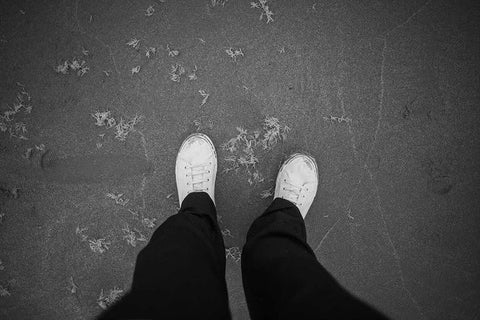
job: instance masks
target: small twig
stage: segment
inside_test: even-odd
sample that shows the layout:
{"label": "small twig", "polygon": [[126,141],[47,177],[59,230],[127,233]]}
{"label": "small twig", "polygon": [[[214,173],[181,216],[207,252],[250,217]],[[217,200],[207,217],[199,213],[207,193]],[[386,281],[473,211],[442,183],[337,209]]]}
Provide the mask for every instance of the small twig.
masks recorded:
{"label": "small twig", "polygon": [[78,287],[74,282],[73,276],[72,275],[69,279],[69,283],[70,285],[68,289],[69,290],[71,294],[75,294],[77,291]]}
{"label": "small twig", "polygon": [[168,43],[166,49],[167,51],[169,56],[171,57],[175,57],[179,55],[179,51],[178,50],[174,50],[169,47],[169,45]]}
{"label": "small twig", "polygon": [[131,40],[126,43],[126,45],[131,47],[135,49],[138,49],[139,47],[140,40],[136,39],[137,38],[132,38]]}
{"label": "small twig", "polygon": [[153,15],[155,11],[154,7],[152,6],[154,5],[150,5],[146,10],[145,12],[145,16],[149,17]]}
{"label": "small twig", "polygon": [[207,101],[209,97],[209,95],[204,89],[198,91],[203,98],[202,102],[200,106],[203,106]]}

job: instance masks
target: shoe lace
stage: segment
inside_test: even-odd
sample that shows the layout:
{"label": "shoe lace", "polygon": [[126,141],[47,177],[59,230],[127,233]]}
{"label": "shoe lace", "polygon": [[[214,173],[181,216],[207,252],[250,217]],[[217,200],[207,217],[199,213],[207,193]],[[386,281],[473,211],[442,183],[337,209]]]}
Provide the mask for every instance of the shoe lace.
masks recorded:
{"label": "shoe lace", "polygon": [[212,163],[207,163],[209,164],[203,164],[193,165],[189,167],[185,167],[185,169],[191,171],[186,173],[186,177],[192,177],[192,178],[191,182],[187,182],[187,185],[191,185],[192,189],[191,190],[186,193],[188,193],[196,191],[202,191],[207,192],[209,188],[204,185],[205,182],[209,182],[210,179],[205,176],[205,174],[209,174],[210,172],[211,171],[206,168]]}
{"label": "shoe lace", "polygon": [[299,200],[300,194],[303,188],[289,182],[285,179],[284,180],[284,184],[287,185],[283,187],[283,190],[286,191],[284,198],[292,202],[296,205],[298,206],[299,204]]}

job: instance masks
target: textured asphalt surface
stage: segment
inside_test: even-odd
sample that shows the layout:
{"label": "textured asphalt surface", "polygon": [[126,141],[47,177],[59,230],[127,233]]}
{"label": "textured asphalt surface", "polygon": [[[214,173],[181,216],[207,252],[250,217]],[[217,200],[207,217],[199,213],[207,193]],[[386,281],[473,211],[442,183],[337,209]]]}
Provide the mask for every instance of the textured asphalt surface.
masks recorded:
{"label": "textured asphalt surface", "polygon": [[[214,7],[208,0],[188,1],[4,1],[0,1],[0,110],[4,116],[20,97],[31,110],[17,110],[0,135],[0,319],[90,319],[102,310],[97,300],[102,292],[129,289],[136,256],[154,230],[144,219],[154,219],[157,226],[177,210],[174,168],[176,154],[183,139],[195,130],[208,134],[216,144],[219,160],[216,201],[227,248],[227,275],[232,313],[235,319],[249,319],[241,282],[239,255],[250,222],[266,208],[271,198],[262,199],[261,192],[271,188],[281,161],[294,151],[308,151],[318,160],[321,187],[306,219],[309,242],[321,263],[349,290],[394,319],[478,319],[480,315],[480,232],[479,109],[480,9],[476,1],[268,1],[274,20],[267,24],[259,8],[251,8],[250,1],[230,0]],[[250,184],[245,170],[222,173],[228,152],[219,147],[238,133],[236,127],[257,131],[267,115],[292,129],[270,152],[258,151],[258,171],[265,181]],[[123,142],[115,138],[115,128],[97,127],[91,113],[109,110],[114,118],[132,119],[136,114],[143,117]],[[73,69],[62,75],[54,68],[75,57],[90,68],[81,77]],[[186,69],[179,82],[170,80],[171,66],[178,63]],[[103,252],[93,252],[89,242],[104,238]],[[225,52],[230,48],[243,52],[234,60]],[[133,37],[140,40],[137,49],[126,45]],[[144,52],[152,46],[158,50],[149,59]],[[128,243],[126,225],[134,235],[135,242]],[[199,89],[210,95],[204,105]],[[196,67],[196,81],[186,77]],[[144,15],[151,4],[155,10],[151,16]]]}

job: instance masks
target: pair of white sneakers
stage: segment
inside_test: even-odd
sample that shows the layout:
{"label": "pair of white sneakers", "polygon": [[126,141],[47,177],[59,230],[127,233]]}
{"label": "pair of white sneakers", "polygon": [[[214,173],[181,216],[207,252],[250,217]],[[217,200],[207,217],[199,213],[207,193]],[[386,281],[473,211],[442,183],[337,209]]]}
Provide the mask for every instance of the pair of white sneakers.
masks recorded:
{"label": "pair of white sneakers", "polygon": [[[215,148],[211,140],[207,135],[200,133],[194,133],[185,139],[179,150],[176,161],[176,181],[178,192],[179,203],[181,204],[187,195],[192,192],[207,192],[215,203],[214,193],[217,168],[217,158]],[[315,159],[305,154],[295,153],[290,156],[282,165],[277,176],[274,198],[282,198],[291,202],[297,206],[304,219],[313,201],[317,191],[318,183],[318,170]]]}

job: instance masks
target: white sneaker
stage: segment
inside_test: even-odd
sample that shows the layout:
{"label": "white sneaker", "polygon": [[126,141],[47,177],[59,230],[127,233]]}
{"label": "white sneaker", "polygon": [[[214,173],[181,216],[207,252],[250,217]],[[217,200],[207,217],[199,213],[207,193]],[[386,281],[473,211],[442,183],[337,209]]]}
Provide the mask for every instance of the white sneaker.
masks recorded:
{"label": "white sneaker", "polygon": [[175,172],[179,203],[181,205],[186,196],[192,192],[204,192],[208,193],[211,199],[215,202],[214,195],[215,182],[217,170],[217,158],[215,148],[209,137],[201,133],[194,133],[186,138],[182,144],[177,155]]}
{"label": "white sneaker", "polygon": [[290,201],[298,207],[303,218],[305,217],[313,201],[317,191],[318,183],[318,170],[316,162],[313,157],[303,154],[295,153],[290,156],[283,164],[278,173],[276,183],[274,198],[282,198]]}

